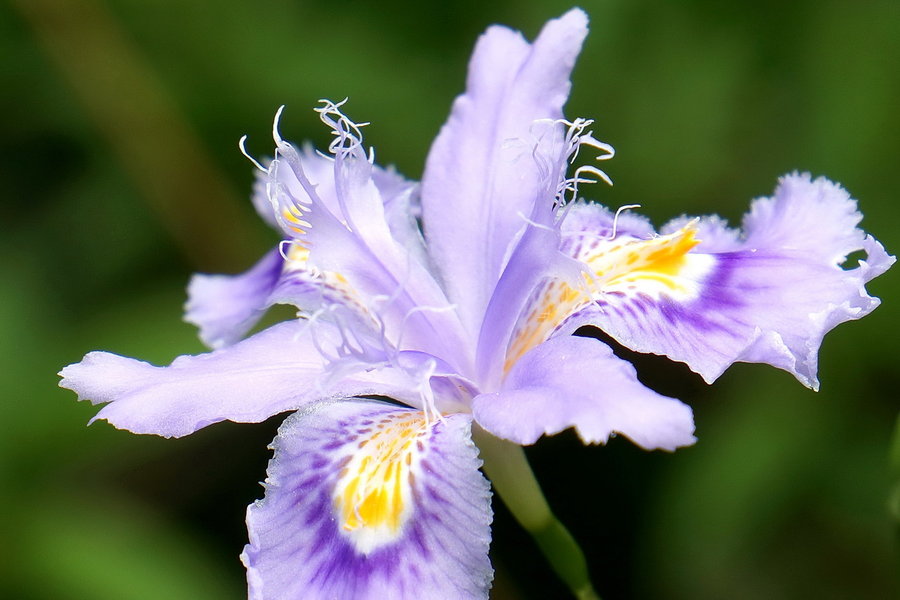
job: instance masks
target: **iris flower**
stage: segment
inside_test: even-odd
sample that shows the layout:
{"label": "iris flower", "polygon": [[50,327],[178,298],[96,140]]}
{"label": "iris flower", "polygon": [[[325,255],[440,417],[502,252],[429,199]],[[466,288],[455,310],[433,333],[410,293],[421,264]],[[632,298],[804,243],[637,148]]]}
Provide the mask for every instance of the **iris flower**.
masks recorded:
{"label": "iris flower", "polygon": [[[772,197],[756,199],[738,231],[717,217],[678,218],[656,232],[645,218],[578,200],[578,185],[607,177],[594,163],[570,171],[579,149],[610,158],[613,149],[591,137],[588,120],[565,121],[562,110],[570,89],[569,76],[588,28],[585,14],[576,9],[547,24],[532,44],[508,28],[493,26],[478,41],[469,68],[467,86],[430,150],[421,185],[375,165],[373,153],[339,103],[325,102],[316,111],[335,137],[324,154],[283,141],[274,122],[275,158],[261,165],[253,200],[258,211],[281,235],[282,242],[243,275],[196,275],[190,285],[186,316],[213,351],[159,366],[104,352],[92,352],[62,371],[62,386],[103,407],[95,418],[136,433],[181,437],[218,421],[255,422],[292,410],[275,437],[263,498],[248,508],[249,543],[243,553],[251,598],[486,598],[493,574],[488,555],[492,515],[490,485],[480,471],[481,464],[524,524],[537,529],[552,520],[528,478],[519,447],[572,427],[584,442],[602,444],[617,433],[646,449],[672,450],[695,442],[691,408],[659,394],[639,383],[634,368],[600,340],[572,335],[580,326],[595,326],[629,349],[682,361],[710,383],[735,361],[770,363],[815,390],[817,353],[824,334],[841,322],[863,317],[879,304],[863,286],[894,262],[877,241],[856,227],[861,217],[846,190],[828,180],[798,173],[783,177]],[[245,337],[269,306],[280,303],[297,306],[299,316]],[[854,268],[843,268],[848,253],[867,254]]]}

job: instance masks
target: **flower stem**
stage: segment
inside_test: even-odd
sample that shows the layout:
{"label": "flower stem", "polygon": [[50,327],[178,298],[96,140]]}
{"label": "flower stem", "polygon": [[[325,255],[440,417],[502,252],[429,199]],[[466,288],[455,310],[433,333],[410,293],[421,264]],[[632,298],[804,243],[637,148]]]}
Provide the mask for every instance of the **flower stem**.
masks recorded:
{"label": "flower stem", "polygon": [[889,453],[889,461],[893,484],[888,497],[888,509],[891,516],[894,520],[895,529],[898,536],[900,536],[900,415],[899,415],[896,423]]}
{"label": "flower stem", "polygon": [[502,499],[518,522],[531,534],[552,567],[579,600],[600,600],[590,580],[586,562],[583,553],[572,535],[557,519],[547,503],[521,446],[498,438],[475,426],[473,430],[473,437],[480,450],[484,470],[491,482],[495,491]]}

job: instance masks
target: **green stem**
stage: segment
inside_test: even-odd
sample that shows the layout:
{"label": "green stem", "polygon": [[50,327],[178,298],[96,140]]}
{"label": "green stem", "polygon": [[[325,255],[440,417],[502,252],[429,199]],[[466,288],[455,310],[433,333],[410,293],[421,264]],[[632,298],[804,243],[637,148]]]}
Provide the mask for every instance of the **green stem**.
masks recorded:
{"label": "green stem", "polygon": [[900,544],[900,414],[897,419],[891,443],[889,454],[890,477],[892,481],[891,488],[888,493],[887,504],[888,511],[894,522],[895,544]]}
{"label": "green stem", "polygon": [[495,491],[502,499],[518,522],[532,535],[551,566],[579,600],[600,600],[590,580],[585,558],[575,539],[553,514],[542,492],[521,446],[499,439],[475,426],[473,436],[481,452],[481,457],[484,462],[483,469],[491,481]]}

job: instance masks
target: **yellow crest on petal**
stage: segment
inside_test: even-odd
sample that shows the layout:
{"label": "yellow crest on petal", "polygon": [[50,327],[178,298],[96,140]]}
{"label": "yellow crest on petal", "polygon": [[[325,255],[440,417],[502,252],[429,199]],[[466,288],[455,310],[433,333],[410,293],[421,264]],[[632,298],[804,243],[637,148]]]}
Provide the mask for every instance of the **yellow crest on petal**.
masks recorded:
{"label": "yellow crest on petal", "polygon": [[384,416],[367,428],[360,431],[360,440],[356,450],[340,471],[333,495],[334,508],[341,531],[348,536],[358,551],[366,554],[397,539],[413,511],[412,487],[414,482],[414,471],[422,452],[429,427],[422,413],[416,412]]}
{"label": "yellow crest on petal", "polygon": [[674,233],[646,240],[627,237],[606,240],[577,255],[587,268],[584,284],[577,289],[560,280],[548,283],[535,298],[518,325],[508,349],[505,364],[506,373],[529,350],[547,339],[563,320],[593,301],[600,299],[606,294],[619,294],[625,296],[645,295],[654,299],[664,295],[682,302],[696,296],[698,283],[711,269],[715,259],[711,255],[689,253],[701,242],[696,237],[696,225],[692,222]]}
{"label": "yellow crest on petal", "polygon": [[622,241],[613,241],[599,246],[580,259],[588,265],[592,275],[588,278],[592,293],[608,293],[612,292],[639,293],[657,297],[662,293],[680,298],[693,293],[692,282],[696,271],[707,271],[704,267],[712,261],[707,255],[688,253],[701,242],[696,237],[696,227],[694,223],[690,223],[672,234],[646,240],[629,239]]}

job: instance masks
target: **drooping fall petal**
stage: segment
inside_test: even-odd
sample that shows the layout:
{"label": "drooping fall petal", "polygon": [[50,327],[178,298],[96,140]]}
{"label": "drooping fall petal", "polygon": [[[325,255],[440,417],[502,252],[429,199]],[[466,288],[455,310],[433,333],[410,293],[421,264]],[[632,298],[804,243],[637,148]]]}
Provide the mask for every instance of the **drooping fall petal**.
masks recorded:
{"label": "drooping fall petal", "polygon": [[250,539],[242,558],[247,567],[252,600],[323,599],[346,598],[380,600],[385,598],[486,599],[493,572],[487,555],[492,517],[489,486],[478,469],[481,463],[470,437],[470,416],[456,413],[430,423],[421,412],[373,401],[353,401],[320,405],[287,418],[274,442],[275,455],[269,466],[265,497],[247,509]]}

